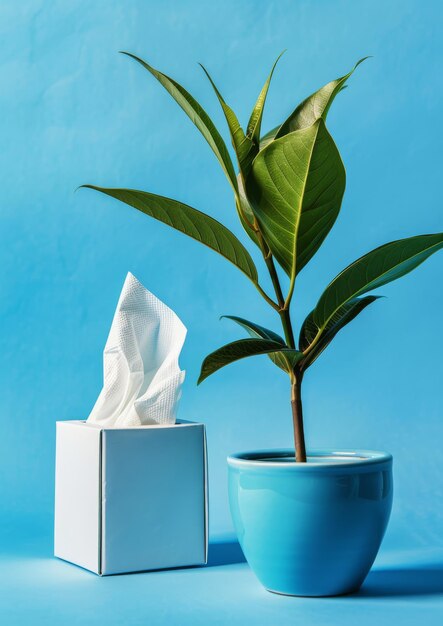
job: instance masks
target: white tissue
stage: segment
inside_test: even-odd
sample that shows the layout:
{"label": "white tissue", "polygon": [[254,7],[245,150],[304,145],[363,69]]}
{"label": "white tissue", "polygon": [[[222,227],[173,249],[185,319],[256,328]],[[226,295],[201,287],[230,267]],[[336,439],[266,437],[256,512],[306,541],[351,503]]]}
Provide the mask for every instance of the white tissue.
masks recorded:
{"label": "white tissue", "polygon": [[105,426],[125,427],[152,424],[175,423],[178,403],[185,374],[179,367],[178,360],[186,335],[186,328],[176,314],[144,287],[132,274],[128,272],[118,303],[104,351],[104,382],[102,390],[87,421]]}

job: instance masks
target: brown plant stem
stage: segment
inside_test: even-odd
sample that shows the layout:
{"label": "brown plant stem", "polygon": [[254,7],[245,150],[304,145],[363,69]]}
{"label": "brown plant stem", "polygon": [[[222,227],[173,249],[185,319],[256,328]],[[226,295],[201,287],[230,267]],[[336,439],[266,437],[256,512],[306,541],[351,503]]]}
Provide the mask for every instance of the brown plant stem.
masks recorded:
{"label": "brown plant stem", "polygon": [[294,436],[296,452],[296,462],[307,462],[306,453],[303,420],[303,416],[301,394],[301,382],[302,376],[300,374],[295,376],[291,380],[291,402],[293,421]]}

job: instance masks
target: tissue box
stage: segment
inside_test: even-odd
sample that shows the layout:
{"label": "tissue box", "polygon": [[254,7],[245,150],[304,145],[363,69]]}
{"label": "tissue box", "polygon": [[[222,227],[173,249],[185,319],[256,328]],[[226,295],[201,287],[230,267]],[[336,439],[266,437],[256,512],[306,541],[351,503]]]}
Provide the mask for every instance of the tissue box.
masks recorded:
{"label": "tissue box", "polygon": [[100,575],[104,575],[206,564],[207,559],[208,527],[206,438],[204,424],[180,421],[173,425],[144,426],[124,429],[106,428],[80,421],[58,421],[56,432],[55,544],[54,555]]}

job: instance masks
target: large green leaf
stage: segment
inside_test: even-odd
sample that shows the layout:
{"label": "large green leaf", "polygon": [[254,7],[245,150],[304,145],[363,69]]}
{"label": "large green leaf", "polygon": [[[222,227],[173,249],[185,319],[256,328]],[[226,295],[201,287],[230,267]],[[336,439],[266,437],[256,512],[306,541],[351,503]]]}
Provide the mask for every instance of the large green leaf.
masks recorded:
{"label": "large green leaf", "polygon": [[127,189],[121,189],[103,188],[91,185],[84,185],[84,187],[90,188],[117,199],[162,222],[200,242],[219,253],[240,269],[256,285],[258,280],[256,267],[250,255],[246,249],[230,230],[211,217],[187,205],[165,197],[146,192]]}
{"label": "large green leaf", "polygon": [[331,105],[336,96],[344,87],[344,83],[348,80],[355,70],[368,56],[357,62],[353,69],[345,75],[337,79],[330,82],[304,100],[296,108],[277,130],[274,136],[276,139],[294,131],[302,129],[312,125],[317,119],[321,118],[325,119]]}
{"label": "large green leaf", "polygon": [[200,131],[212,149],[220,163],[235,193],[237,193],[237,187],[236,176],[230,156],[224,141],[214,124],[208,115],[198,102],[181,85],[171,78],[154,68],[138,57],[128,52],[121,52],[134,59],[152,74],[168,92],[185,112]]}
{"label": "large green leaf", "polygon": [[299,342],[300,350],[305,351],[316,338],[320,331],[320,335],[315,347],[301,363],[302,369],[305,369],[312,364],[329,344],[341,329],[345,327],[350,322],[371,303],[381,297],[372,295],[361,298],[354,298],[340,308],[329,321],[325,328],[320,329],[314,321],[314,311],[311,311],[304,321],[301,328]]}
{"label": "large green leaf", "polygon": [[247,137],[249,137],[253,140],[254,144],[258,145],[260,137],[261,126],[264,108],[269,88],[275,68],[279,60],[284,53],[284,50],[277,58],[273,65],[269,75],[261,91],[251,114],[247,127]]}
{"label": "large green leaf", "polygon": [[338,216],[345,187],[345,170],[339,153],[321,118],[308,128],[293,132],[272,142],[257,155],[246,183],[247,194],[271,252],[289,276],[293,277],[303,268],[316,252],[329,232]]}
{"label": "large green leaf", "polygon": [[384,245],[366,254],[344,269],[326,288],[313,311],[313,320],[318,329],[316,336],[311,345],[319,341],[321,334],[338,312],[353,299],[405,275],[417,267],[435,252],[443,247],[443,233],[427,235],[421,235],[395,241]]}
{"label": "large green leaf", "polygon": [[198,381],[198,385],[209,376],[223,367],[234,362],[247,357],[275,352],[281,352],[291,358],[293,363],[302,358],[303,353],[283,347],[279,342],[265,339],[256,339],[252,338],[235,341],[222,347],[210,354],[204,359]]}
{"label": "large green leaf", "polygon": [[[233,321],[238,324],[248,332],[251,337],[256,338],[268,339],[280,343],[282,346],[287,347],[283,338],[275,332],[255,323],[240,317],[227,315],[222,317]],[[290,370],[291,363],[285,355],[278,352],[268,354],[269,357],[275,364],[286,372]]]}

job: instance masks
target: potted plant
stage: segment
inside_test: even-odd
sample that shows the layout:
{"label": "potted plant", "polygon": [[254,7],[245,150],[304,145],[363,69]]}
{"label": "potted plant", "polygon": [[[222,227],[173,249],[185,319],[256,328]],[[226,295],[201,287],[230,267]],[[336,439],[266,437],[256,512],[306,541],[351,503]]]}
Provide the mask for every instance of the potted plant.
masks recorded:
{"label": "potted plant", "polygon": [[[360,587],[377,553],[389,518],[392,501],[392,458],[388,453],[363,450],[305,450],[301,391],[304,374],[336,336],[353,319],[379,296],[366,294],[410,272],[443,246],[443,233],[420,235],[387,243],[354,261],[331,281],[305,319],[297,338],[291,319],[291,307],[297,276],[318,250],[338,216],[345,188],[345,168],[325,122],[330,106],[359,63],[349,73],[325,85],[298,105],[283,123],[263,136],[261,132],[262,115],[275,63],[259,95],[245,130],[218,90],[208,72],[203,68],[223,109],[239,169],[237,176],[226,144],[207,113],[180,84],[133,55],[127,53],[155,77],[192,120],[213,150],[231,186],[240,223],[261,255],[272,282],[274,294],[268,293],[261,285],[253,258],[235,235],[215,219],[181,202],[143,191],[90,187],[125,203],[195,239],[221,254],[243,272],[278,316],[283,334],[236,316],[227,316],[250,335],[220,348],[204,359],[198,383],[224,366],[245,357],[266,354],[289,378],[295,449],[258,451],[231,455],[228,459],[230,503],[234,524],[246,558],[263,585],[271,591],[293,595],[319,596],[348,593]],[[285,272],[290,286],[284,294],[281,279]]]}

